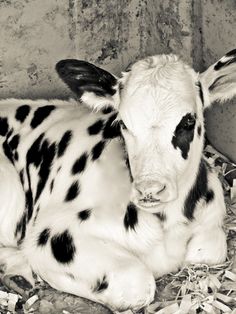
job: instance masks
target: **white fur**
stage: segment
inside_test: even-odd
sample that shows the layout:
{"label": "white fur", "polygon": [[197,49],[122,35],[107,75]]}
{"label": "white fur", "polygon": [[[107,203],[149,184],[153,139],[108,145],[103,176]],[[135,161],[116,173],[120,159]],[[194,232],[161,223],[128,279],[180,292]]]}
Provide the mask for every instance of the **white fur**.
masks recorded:
{"label": "white fur", "polygon": [[[175,56],[162,55],[140,61],[133,65],[131,72],[124,74],[120,80],[124,86],[121,95],[117,94],[111,99],[99,98],[86,92],[81,100],[96,111],[92,113],[82,105],[78,105],[74,100],[66,101],[57,101],[5,100],[0,102],[0,116],[7,116],[10,124],[14,125],[14,131],[22,135],[18,149],[19,159],[14,168],[2,153],[0,161],[0,217],[3,222],[0,227],[0,264],[4,263],[6,274],[20,272],[32,282],[30,268],[55,288],[103,303],[115,309],[125,310],[129,308],[136,309],[146,305],[152,301],[155,291],[154,278],[175,270],[187,263],[206,263],[213,264],[223,262],[226,257],[226,240],[222,227],[225,211],[223,193],[219,180],[214,172],[208,170],[208,186],[214,193],[214,198],[208,205],[203,199],[199,200],[194,212],[194,219],[190,222],[183,214],[184,202],[196,179],[202,154],[204,130],[203,110],[196,84],[200,77],[203,86],[206,107],[211,99],[208,89],[215,77],[211,67],[206,74],[198,75]],[[25,160],[28,149],[39,135],[44,132],[49,140],[58,142],[66,130],[72,130],[73,137],[65,155],[55,160],[45,187],[34,209],[33,217],[27,226],[26,236],[22,244],[17,247],[14,231],[24,209],[24,193],[17,174],[25,165]],[[64,202],[66,192],[76,176],[72,180],[71,169],[74,162],[84,151],[89,152],[101,139],[101,134],[88,136],[87,128],[99,119],[106,119],[97,109],[112,104],[119,112],[118,120],[122,119],[129,129],[123,132],[134,179],[134,185],[130,183],[129,174],[125,165],[121,140],[117,139],[111,141],[106,147],[98,161],[92,162],[90,156],[85,171],[78,177],[81,189],[79,197],[71,202]],[[138,209],[138,223],[127,231],[124,226],[124,218],[129,201],[137,202],[137,197],[134,186],[140,178],[146,182],[153,182],[157,185],[165,184],[167,188],[160,195],[161,203],[157,206]],[[68,230],[73,238],[76,251],[73,261],[68,264],[60,264],[53,256],[49,240],[45,246],[37,246],[39,234],[46,228],[50,228],[50,237]],[[197,124],[187,159],[183,159],[180,150],[171,144],[174,131],[181,118],[190,111],[197,114]],[[29,125],[35,109],[44,104],[53,104],[58,108],[37,128],[32,130]],[[33,109],[23,124],[14,121],[16,107],[28,103]],[[97,293],[93,290],[98,280],[102,280],[105,275],[109,285],[103,292]],[[31,164],[30,171],[32,189],[35,194],[38,171]],[[78,220],[78,212],[86,209],[92,209],[90,218],[85,221]],[[162,222],[152,213],[164,213],[167,219]],[[53,192],[50,194],[50,182],[55,179]],[[197,128],[200,124],[203,129],[200,137],[197,133]],[[21,265],[29,265],[23,273]],[[39,204],[41,209],[36,214],[36,209]]]}

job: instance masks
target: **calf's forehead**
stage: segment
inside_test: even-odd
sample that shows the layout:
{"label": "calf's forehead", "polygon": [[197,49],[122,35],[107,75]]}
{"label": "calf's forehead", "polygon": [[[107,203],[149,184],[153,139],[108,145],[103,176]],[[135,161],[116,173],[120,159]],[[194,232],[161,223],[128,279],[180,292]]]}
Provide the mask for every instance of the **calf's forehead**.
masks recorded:
{"label": "calf's forehead", "polygon": [[123,87],[121,94],[120,108],[119,110],[121,118],[125,121],[128,127],[133,128],[137,127],[154,126],[159,123],[164,119],[170,119],[174,116],[177,118],[189,112],[197,112],[197,88],[196,84],[198,79],[198,75],[181,61],[175,58],[164,60],[158,56],[152,58],[152,63],[149,58],[138,62],[133,66],[131,71],[125,74],[121,80]]}

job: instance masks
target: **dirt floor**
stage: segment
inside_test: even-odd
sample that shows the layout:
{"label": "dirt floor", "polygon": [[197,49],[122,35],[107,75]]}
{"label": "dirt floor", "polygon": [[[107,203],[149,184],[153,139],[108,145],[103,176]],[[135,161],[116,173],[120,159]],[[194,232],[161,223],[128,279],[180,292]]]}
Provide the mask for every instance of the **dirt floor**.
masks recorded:
{"label": "dirt floor", "polygon": [[[208,160],[218,173],[224,188],[227,207],[227,216],[225,220],[225,228],[228,238],[228,259],[224,264],[211,267],[204,265],[193,265],[182,269],[179,273],[167,275],[156,281],[157,285],[155,301],[151,305],[135,314],[194,314],[201,313],[220,314],[224,313],[231,314],[236,314],[236,208],[236,165],[231,163],[224,157],[213,150],[211,146],[206,146],[205,154]],[[42,281],[38,281],[34,289],[26,284],[20,277],[6,278],[0,282],[0,314],[12,313],[27,314],[25,313],[43,314],[112,314],[112,311],[101,305],[87,300],[54,290]],[[132,314],[132,311],[126,311],[125,314]]]}

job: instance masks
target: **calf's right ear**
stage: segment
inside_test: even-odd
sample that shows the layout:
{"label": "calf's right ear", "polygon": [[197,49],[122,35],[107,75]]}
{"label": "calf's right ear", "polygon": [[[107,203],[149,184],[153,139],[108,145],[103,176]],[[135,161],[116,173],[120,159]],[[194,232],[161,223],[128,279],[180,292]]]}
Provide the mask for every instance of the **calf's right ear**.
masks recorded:
{"label": "calf's right ear", "polygon": [[236,49],[229,52],[218,61],[214,64],[209,67],[206,71],[200,74],[200,81],[203,88],[204,93],[204,106],[207,107],[213,102],[216,101],[222,102],[229,99],[233,98],[236,94]]}
{"label": "calf's right ear", "polygon": [[59,76],[80,99],[80,100],[93,109],[99,110],[107,106],[111,106],[116,107],[117,99],[117,78],[110,73],[88,62],[74,59],[67,59],[59,61],[56,65],[56,70]]}

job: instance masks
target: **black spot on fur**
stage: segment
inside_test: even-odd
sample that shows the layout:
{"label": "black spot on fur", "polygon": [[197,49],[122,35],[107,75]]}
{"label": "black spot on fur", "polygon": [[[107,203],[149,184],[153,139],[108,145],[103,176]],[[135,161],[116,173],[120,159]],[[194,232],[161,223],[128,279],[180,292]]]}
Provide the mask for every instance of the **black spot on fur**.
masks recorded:
{"label": "black spot on fur", "polygon": [[161,212],[153,214],[162,222],[166,221],[166,214]]}
{"label": "black spot on fur", "polygon": [[81,211],[78,213],[78,217],[81,221],[85,221],[86,220],[90,217],[91,213],[91,209],[88,209]]}
{"label": "black spot on fur", "polygon": [[56,152],[56,146],[55,142],[50,144],[46,138],[42,144],[42,145],[40,153],[41,155],[41,163],[38,175],[39,179],[36,192],[35,201],[36,202],[41,194],[47,182],[53,162]]}
{"label": "black spot on fur", "polygon": [[53,179],[50,184],[50,192],[52,193],[54,186],[54,179]]}
{"label": "black spot on fur", "polygon": [[96,293],[101,293],[108,288],[109,285],[105,274],[102,279],[103,280],[98,279],[93,289],[93,292]]}
{"label": "black spot on fur", "polygon": [[76,250],[72,236],[68,230],[65,230],[63,233],[54,235],[51,239],[51,247],[53,255],[58,262],[64,264],[68,264],[72,262],[75,254]]}
{"label": "black spot on fur", "polygon": [[29,149],[27,153],[26,159],[27,161],[27,165],[28,167],[31,163],[32,164],[36,167],[38,167],[40,164],[42,160],[41,151],[41,144],[44,137],[45,136],[43,132],[33,143],[31,147]]}
{"label": "black spot on fur", "polygon": [[6,157],[14,164],[14,160],[13,153],[9,145],[6,140],[5,140],[2,145],[3,149],[3,151]]}
{"label": "black spot on fur", "polygon": [[44,137],[44,133],[42,133],[33,143],[29,149],[26,156],[26,172],[28,183],[28,187],[29,189],[27,193],[26,203],[26,207],[28,211],[28,221],[32,215],[33,209],[33,195],[31,185],[30,166],[33,165],[36,167],[38,167],[42,161],[41,146],[42,141]]}
{"label": "black spot on fur", "polygon": [[103,115],[104,114],[108,114],[112,112],[113,110],[114,109],[110,106],[107,107],[102,110]]}
{"label": "black spot on fur", "polygon": [[88,155],[87,153],[83,153],[75,162],[72,168],[72,173],[73,175],[78,174],[84,171],[87,163]]}
{"label": "black spot on fur", "polygon": [[80,188],[79,183],[78,181],[75,181],[70,187],[67,192],[65,199],[66,202],[72,201],[78,196],[80,192]]}
{"label": "black spot on fur", "polygon": [[25,236],[26,232],[27,213],[26,211],[25,211],[22,216],[19,222],[17,223],[15,233],[15,237],[17,237],[19,233],[20,235],[17,241],[18,247],[21,244]]}
{"label": "black spot on fur", "polygon": [[206,202],[207,204],[211,202],[211,200],[212,202],[214,198],[214,194],[213,189],[212,191],[211,189],[207,191],[206,195],[205,199],[206,197]]}
{"label": "black spot on fur", "polygon": [[18,161],[19,157],[19,155],[17,151],[14,152],[14,157],[13,157],[15,161]]}
{"label": "black spot on fur", "polygon": [[200,124],[197,129],[197,132],[200,138],[202,132],[202,128]]}
{"label": "black spot on fur", "polygon": [[0,116],[0,135],[2,136],[6,136],[9,128],[8,121],[8,119],[6,118],[1,118]]}
{"label": "black spot on fur", "polygon": [[58,145],[58,157],[64,156],[63,155],[65,152],[71,140],[72,135],[72,131],[69,130],[65,132],[60,141]]}
{"label": "black spot on fur", "polygon": [[133,204],[135,203],[130,202],[127,207],[126,213],[124,219],[124,225],[126,229],[127,230],[131,229],[135,230],[135,226],[136,226],[138,222],[138,218],[137,207]]}
{"label": "black spot on fur", "polygon": [[22,124],[28,115],[30,111],[30,106],[28,105],[23,105],[17,108],[15,116],[16,120],[20,121]]}
{"label": "black spot on fur", "polygon": [[32,128],[35,128],[39,126],[50,114],[55,108],[55,106],[51,105],[46,105],[48,106],[39,107],[39,108],[35,110],[34,115],[32,119],[31,124],[30,124]]}
{"label": "black spot on fur", "polygon": [[99,134],[99,131],[100,133],[103,127],[103,120],[99,119],[101,120],[98,120],[93,124],[90,126],[89,126],[87,130],[89,135],[95,135]]}
{"label": "black spot on fur", "polygon": [[23,187],[24,185],[24,169],[22,169],[19,174],[20,180]]}
{"label": "black spot on fur", "polygon": [[17,149],[19,142],[20,138],[19,134],[17,134],[13,136],[9,143],[10,148],[13,150]]}
{"label": "black spot on fur", "polygon": [[29,188],[27,194],[28,221],[32,217],[33,209],[33,196],[31,184],[30,166],[33,165],[38,168],[39,166],[38,177],[38,182],[34,202],[36,202],[41,194],[47,182],[50,172],[53,161],[56,151],[56,144],[52,143],[50,144],[48,140],[44,138],[43,132],[34,142],[28,151],[26,157],[26,171],[28,182]]}
{"label": "black spot on fur", "polygon": [[175,130],[174,135],[172,139],[172,144],[176,150],[177,146],[181,151],[181,154],[184,159],[187,159],[189,150],[190,149],[190,145],[193,140],[194,136],[195,118],[191,113],[187,113],[181,120],[177,126]]}
{"label": "black spot on fur", "polygon": [[31,217],[32,219],[33,211],[33,198],[31,189],[29,189],[29,190],[25,192],[26,201],[27,215],[27,221],[30,221]]}
{"label": "black spot on fur", "polygon": [[106,139],[110,139],[114,138],[119,137],[121,133],[120,130],[120,124],[116,121],[115,120],[117,116],[117,113],[112,114],[109,118],[105,123],[105,125],[103,131],[103,138]]}
{"label": "black spot on fur", "polygon": [[34,224],[36,222],[40,209],[40,208],[39,204],[38,207],[37,207],[34,219]]}
{"label": "black spot on fur", "polygon": [[50,236],[50,230],[51,229],[47,228],[43,230],[39,235],[37,242],[38,246],[45,246],[47,243]]}
{"label": "black spot on fur", "polygon": [[97,143],[92,149],[92,160],[94,161],[98,159],[101,155],[105,147],[106,142],[105,141],[101,141]]}
{"label": "black spot on fur", "polygon": [[207,190],[207,168],[205,162],[202,160],[200,164],[198,173],[195,181],[185,200],[184,207],[184,215],[191,221],[194,217],[194,211],[196,207],[198,201],[202,198],[206,198]]}

